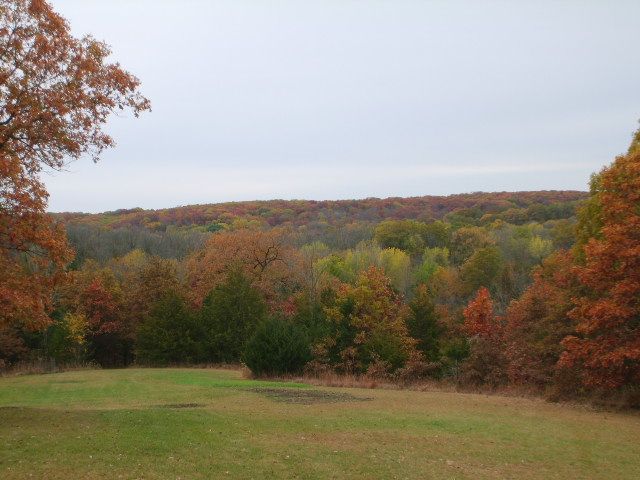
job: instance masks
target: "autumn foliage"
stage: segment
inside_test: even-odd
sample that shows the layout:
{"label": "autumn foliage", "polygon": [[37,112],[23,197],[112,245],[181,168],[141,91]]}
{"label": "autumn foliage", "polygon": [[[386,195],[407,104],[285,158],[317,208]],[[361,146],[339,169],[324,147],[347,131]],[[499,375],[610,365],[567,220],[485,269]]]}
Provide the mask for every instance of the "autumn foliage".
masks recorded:
{"label": "autumn foliage", "polygon": [[[627,153],[592,179],[591,192],[507,192],[399,198],[328,201],[296,200],[251,201],[147,211],[134,209],[96,214],[46,214],[48,196],[40,177],[44,171],[62,171],[68,161],[88,156],[94,161],[115,142],[103,129],[113,111],[127,110],[136,116],[150,107],[139,91],[139,80],[111,61],[108,46],[90,37],[74,38],[67,23],[45,0],[0,0],[0,368],[27,359],[89,360],[104,366],[245,361],[256,375],[329,372],[404,382],[430,377],[473,388],[516,388],[543,392],[563,388],[570,396],[632,394],[630,404],[640,404],[640,130]],[[66,243],[65,227],[77,253]]]}
{"label": "autumn foliage", "polygon": [[576,267],[576,272],[584,291],[577,299],[577,305],[570,315],[576,321],[576,333],[567,337],[563,342],[566,351],[561,358],[562,366],[578,368],[586,386],[610,389],[629,387],[637,388],[640,383],[640,152],[636,151],[626,156],[618,157],[613,164],[602,171],[597,178],[598,188],[595,195],[600,208],[601,231],[598,236],[590,239],[584,247],[585,261]]}
{"label": "autumn foliage", "polygon": [[409,336],[406,322],[410,314],[409,309],[400,296],[392,288],[389,280],[379,268],[372,267],[361,274],[354,285],[343,284],[337,293],[335,304],[326,311],[334,332],[321,346],[326,354],[325,361],[334,364],[344,372],[363,372],[373,368],[379,373],[390,373],[403,365],[409,358],[417,353],[415,346],[416,341]]}
{"label": "autumn foliage", "polygon": [[493,310],[493,303],[488,288],[482,287],[477,292],[475,297],[463,311],[465,321],[464,326],[469,336],[475,336],[488,339],[499,335],[501,333],[497,327]]}
{"label": "autumn foliage", "polygon": [[187,261],[187,267],[189,278],[190,294],[194,304],[201,305],[208,293],[227,278],[230,271],[240,270],[260,289],[267,300],[274,302],[276,290],[286,289],[294,281],[293,268],[296,261],[295,254],[283,231],[278,229],[266,231],[254,229],[244,229],[231,232],[223,232],[213,235],[202,250],[194,253]]}
{"label": "autumn foliage", "polygon": [[109,46],[90,37],[78,39],[71,35],[68,23],[43,0],[0,0],[0,278],[0,324],[23,323],[32,328],[41,328],[49,322],[47,314],[51,309],[51,291],[62,275],[64,267],[73,258],[61,228],[46,213],[47,193],[38,175],[45,169],[61,170],[67,161],[88,155],[95,161],[102,150],[113,145],[113,139],[101,129],[113,110],[130,109],[135,115],[149,108],[149,103],[138,91],[139,81],[116,64],[108,62]]}
{"label": "autumn foliage", "polygon": [[488,288],[482,287],[464,310],[464,327],[469,337],[470,345],[469,357],[463,364],[462,381],[467,384],[497,386],[505,382],[504,329],[501,318],[495,316],[493,303]]}
{"label": "autumn foliage", "polygon": [[536,270],[533,275],[533,282],[518,299],[512,301],[507,309],[505,330],[506,354],[508,361],[507,373],[510,381],[514,384],[537,389],[542,389],[551,385],[556,374],[556,365],[563,351],[562,340],[574,331],[574,321],[567,315],[574,306],[573,296],[576,292],[576,280],[572,270],[573,262],[572,255],[566,251],[559,251],[546,259]]}

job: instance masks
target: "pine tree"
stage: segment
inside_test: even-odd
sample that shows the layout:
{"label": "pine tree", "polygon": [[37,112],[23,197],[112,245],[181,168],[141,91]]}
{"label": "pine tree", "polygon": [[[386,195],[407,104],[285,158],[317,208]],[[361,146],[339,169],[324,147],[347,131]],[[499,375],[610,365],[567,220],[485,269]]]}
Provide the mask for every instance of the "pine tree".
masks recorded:
{"label": "pine tree", "polygon": [[232,362],[239,362],[246,343],[253,334],[258,324],[264,319],[267,309],[262,296],[243,272],[238,269],[232,269],[227,275],[226,279],[212,290],[203,303],[201,314],[202,323],[207,332],[208,342],[208,356],[211,361]]}

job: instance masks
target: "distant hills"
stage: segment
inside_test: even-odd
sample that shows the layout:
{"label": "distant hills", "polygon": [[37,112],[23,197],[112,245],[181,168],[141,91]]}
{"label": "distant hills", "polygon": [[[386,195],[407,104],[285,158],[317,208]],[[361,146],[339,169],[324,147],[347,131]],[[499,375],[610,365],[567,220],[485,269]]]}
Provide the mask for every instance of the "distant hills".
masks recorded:
{"label": "distant hills", "polygon": [[119,210],[95,214],[66,212],[52,214],[67,224],[85,224],[104,227],[108,229],[135,227],[161,231],[170,226],[181,228],[198,227],[203,230],[214,231],[230,226],[255,225],[267,227],[284,226],[300,227],[306,225],[341,226],[358,222],[373,223],[391,219],[410,219],[428,221],[446,218],[452,221],[452,217],[463,217],[466,223],[486,223],[500,219],[511,223],[520,224],[529,221],[544,221],[572,216],[578,203],[587,197],[587,192],[577,191],[525,191],[488,193],[480,192],[445,196],[395,197],[382,199],[374,198],[355,200],[331,200],[327,201],[295,200],[246,201],[184,206],[154,210],[147,210],[139,208]]}

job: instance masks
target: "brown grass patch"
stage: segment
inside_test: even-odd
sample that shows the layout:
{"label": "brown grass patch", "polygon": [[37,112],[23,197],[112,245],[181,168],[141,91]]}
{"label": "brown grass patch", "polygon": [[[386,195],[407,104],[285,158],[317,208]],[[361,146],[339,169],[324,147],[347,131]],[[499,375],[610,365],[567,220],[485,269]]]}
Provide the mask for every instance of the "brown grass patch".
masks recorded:
{"label": "brown grass patch", "polygon": [[276,388],[257,387],[248,389],[249,391],[262,394],[276,401],[288,403],[301,404],[328,403],[363,401],[373,400],[369,397],[359,397],[346,393],[331,392],[319,390],[298,389]]}

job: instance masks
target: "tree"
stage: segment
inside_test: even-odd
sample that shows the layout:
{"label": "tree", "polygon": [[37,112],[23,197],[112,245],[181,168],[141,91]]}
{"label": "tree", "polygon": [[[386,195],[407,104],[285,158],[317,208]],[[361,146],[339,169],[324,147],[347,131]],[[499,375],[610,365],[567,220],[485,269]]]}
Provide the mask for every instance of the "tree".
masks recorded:
{"label": "tree", "polygon": [[462,382],[477,385],[486,385],[494,387],[504,383],[506,379],[503,334],[503,329],[500,319],[496,318],[493,309],[493,303],[488,289],[482,287],[464,310],[464,327],[470,339],[470,349],[469,356],[463,365]]}
{"label": "tree", "polygon": [[417,340],[416,347],[423,353],[424,357],[432,361],[438,360],[439,354],[439,339],[442,329],[438,322],[438,317],[432,297],[425,284],[422,284],[417,287],[413,300],[408,304],[411,312],[407,320],[408,331],[411,337]]}
{"label": "tree", "polygon": [[640,150],[640,128],[634,132],[632,139],[632,141],[628,149],[627,154],[628,155],[632,155],[638,153]]}
{"label": "tree", "polygon": [[422,262],[417,269],[415,275],[417,283],[428,283],[431,279],[431,278],[439,267],[447,267],[449,264],[449,252],[447,248],[443,247],[435,247],[431,248],[426,248],[423,254]]}
{"label": "tree", "polygon": [[126,365],[132,361],[132,345],[127,334],[126,326],[123,322],[123,313],[121,307],[122,294],[119,286],[107,270],[102,275],[95,277],[80,294],[81,302],[81,313],[86,317],[87,325],[87,336],[92,358],[102,366],[112,367]]}
{"label": "tree", "polygon": [[174,292],[168,292],[159,299],[152,308],[150,313],[139,326],[136,352],[138,360],[144,363],[159,365],[193,363],[204,361],[204,333],[201,325],[194,314],[189,310],[184,299],[178,294]]}
{"label": "tree", "polygon": [[374,237],[377,243],[383,248],[393,248],[402,250],[412,255],[418,254],[424,250],[425,246],[425,242],[423,236],[426,224],[412,220],[399,220],[397,221],[389,220],[379,223],[376,227]]}
{"label": "tree", "polygon": [[178,278],[178,264],[175,260],[146,255],[139,250],[134,250],[123,257],[109,261],[108,266],[116,275],[122,288],[123,303],[122,308],[123,321],[127,326],[127,330],[131,341],[135,342],[137,327],[144,318],[149,315],[151,309],[158,299],[163,297],[169,293],[175,293],[180,294],[183,289]]}
{"label": "tree", "polygon": [[550,233],[553,245],[556,249],[570,249],[573,245],[575,241],[575,220],[562,219],[546,222],[552,226]]}
{"label": "tree", "polygon": [[590,182],[590,195],[578,210],[577,215],[578,220],[576,228],[576,241],[573,249],[575,254],[577,263],[584,264],[586,259],[585,249],[584,248],[591,239],[602,239],[603,217],[601,196],[602,186],[602,178],[601,174],[592,174]]}
{"label": "tree", "polygon": [[15,362],[22,359],[28,352],[28,349],[20,335],[20,333],[15,326],[0,326],[0,371]]}
{"label": "tree", "polygon": [[425,244],[428,248],[447,248],[450,242],[450,238],[451,234],[450,229],[450,225],[442,221],[436,221],[426,225],[422,233]]}
{"label": "tree", "polygon": [[355,285],[343,284],[338,292],[334,306],[327,308],[327,315],[333,325],[334,334],[324,342],[329,362],[346,372],[363,372],[376,363],[382,364],[389,373],[401,367],[415,352],[415,341],[409,336],[406,323],[409,312],[401,297],[392,288],[389,280],[381,269],[372,267],[360,274]]}
{"label": "tree", "polygon": [[388,220],[380,223],[375,227],[374,237],[377,243],[384,248],[395,248],[403,250],[413,256],[419,255],[425,248],[444,247],[448,245],[450,233],[448,225],[442,221],[438,221],[427,224],[413,220]]}
{"label": "tree", "polygon": [[568,315],[573,306],[572,297],[575,292],[575,277],[572,271],[572,257],[567,251],[556,253],[549,257],[535,270],[532,283],[518,299],[511,302],[505,316],[505,331],[506,353],[508,364],[507,374],[511,383],[528,386],[541,389],[550,385],[556,374],[556,365],[563,350],[561,343],[563,338],[573,332],[574,322]]}
{"label": "tree", "polygon": [[35,185],[16,160],[3,155],[0,150],[0,279],[0,325],[23,325],[33,330],[43,329],[49,322],[48,314],[52,309],[52,292],[55,286],[65,279],[63,267],[72,259],[72,254],[64,239],[64,231],[60,225],[54,223],[45,215],[46,201],[46,194],[42,185]]}
{"label": "tree", "polygon": [[248,341],[244,350],[243,360],[255,376],[268,375],[299,374],[307,362],[311,361],[311,354],[307,336],[301,326],[291,321],[282,318],[272,317],[262,322]]}
{"label": "tree", "polygon": [[281,293],[288,290],[298,280],[292,275],[295,262],[295,252],[286,239],[282,229],[274,229],[267,231],[243,229],[237,231],[217,233],[211,236],[204,248],[191,255],[187,261],[187,267],[189,279],[190,294],[194,303],[199,307],[211,290],[224,281],[231,270],[239,270],[259,289],[268,302],[274,302]]}
{"label": "tree", "polygon": [[491,338],[500,335],[495,324],[495,318],[493,310],[493,304],[490,293],[487,288],[483,287],[477,291],[476,295],[469,303],[463,312],[465,330],[469,336],[476,336],[484,338]]}
{"label": "tree", "polygon": [[325,270],[343,281],[353,283],[361,273],[373,266],[381,268],[390,280],[394,288],[403,293],[407,293],[412,282],[411,261],[409,255],[402,250],[394,247],[382,248],[375,242],[360,242],[356,247],[345,252],[343,260],[336,256],[326,258],[326,262],[319,262],[324,266]]}
{"label": "tree", "polygon": [[534,258],[537,263],[541,263],[543,259],[550,255],[553,250],[553,242],[536,235],[530,239],[528,248],[530,255]]}
{"label": "tree", "polygon": [[451,259],[454,264],[459,265],[466,261],[477,249],[488,247],[493,244],[493,242],[486,231],[479,227],[461,227],[452,236],[450,251]]}
{"label": "tree", "polygon": [[500,252],[497,248],[492,246],[479,249],[472,254],[463,264],[460,271],[460,275],[464,291],[468,295],[482,287],[490,288],[493,286],[501,271],[504,263]]}
{"label": "tree", "polygon": [[39,339],[41,351],[49,359],[62,364],[73,362],[78,363],[86,360],[86,348],[87,320],[83,313],[67,312],[60,310],[56,310],[51,314],[52,322],[43,333],[34,335],[35,339]]}
{"label": "tree", "polygon": [[61,279],[63,267],[72,258],[62,230],[45,212],[48,195],[39,175],[44,168],[61,171],[67,161],[89,155],[96,161],[103,149],[113,146],[113,139],[101,130],[113,110],[129,109],[137,116],[141,111],[149,109],[149,102],[138,91],[139,81],[117,65],[107,61],[110,51],[106,45],[89,37],[78,39],[71,35],[68,23],[43,0],[0,0],[0,277],[4,280],[0,286],[0,323],[24,323],[33,328],[41,328],[49,322],[47,314],[51,309],[51,291]]}
{"label": "tree", "polygon": [[411,286],[412,282],[411,261],[409,255],[403,251],[395,248],[385,248],[380,253],[379,261],[381,266],[394,288],[403,294],[407,294]]}
{"label": "tree", "polygon": [[234,269],[229,272],[224,282],[217,285],[205,299],[201,311],[201,321],[206,332],[208,343],[209,359],[218,362],[239,362],[246,343],[253,334],[258,324],[264,319],[267,309],[261,293],[254,287],[242,270]]}
{"label": "tree", "polygon": [[577,304],[570,316],[577,322],[575,335],[568,336],[563,342],[566,350],[561,359],[561,365],[578,367],[582,373],[582,380],[586,386],[608,389],[637,388],[640,383],[640,151],[619,157],[599,174],[594,194],[599,210],[600,232],[584,243],[584,262],[576,267],[579,280],[585,291],[577,299]]}
{"label": "tree", "polygon": [[308,292],[309,300],[314,301],[319,293],[323,280],[326,276],[326,265],[319,260],[328,255],[329,249],[323,242],[316,241],[302,246],[299,251],[299,255],[298,268],[300,271],[299,277],[303,279],[304,289]]}

